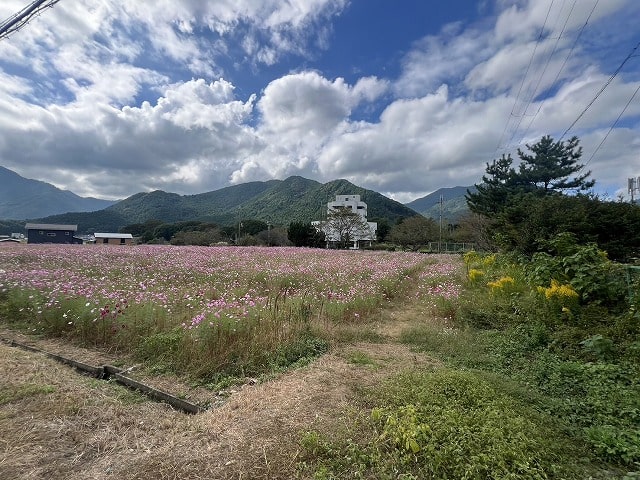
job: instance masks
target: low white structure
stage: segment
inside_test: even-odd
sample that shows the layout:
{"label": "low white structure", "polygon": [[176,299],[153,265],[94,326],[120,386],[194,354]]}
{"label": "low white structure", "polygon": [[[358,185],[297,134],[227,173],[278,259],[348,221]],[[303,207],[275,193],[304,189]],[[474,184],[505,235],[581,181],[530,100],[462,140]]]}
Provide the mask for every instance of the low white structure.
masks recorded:
{"label": "low white structure", "polygon": [[128,233],[94,233],[95,244],[100,244],[129,245],[133,244],[133,239],[132,234]]}
{"label": "low white structure", "polygon": [[[354,244],[349,248],[357,249],[363,246],[369,246],[376,240],[377,222],[367,222],[367,204],[360,199],[360,195],[350,194],[352,195],[336,195],[336,199],[327,203],[327,220],[311,222],[314,226],[325,234],[327,247],[347,241]],[[347,217],[346,222],[342,222],[336,213],[345,210],[352,214],[351,220]]]}

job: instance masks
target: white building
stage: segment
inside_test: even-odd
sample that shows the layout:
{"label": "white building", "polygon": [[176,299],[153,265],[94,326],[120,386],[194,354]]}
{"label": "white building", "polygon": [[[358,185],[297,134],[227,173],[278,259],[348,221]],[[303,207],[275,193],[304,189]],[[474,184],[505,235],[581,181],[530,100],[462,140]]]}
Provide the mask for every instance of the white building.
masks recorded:
{"label": "white building", "polygon": [[366,245],[370,246],[372,242],[376,240],[377,222],[367,222],[367,204],[360,200],[360,195],[351,194],[353,195],[336,195],[336,199],[327,203],[327,217],[330,218],[331,214],[343,210],[348,210],[352,213],[358,216],[360,221],[355,222],[351,221],[345,225],[340,225],[336,222],[328,221],[315,221],[311,223],[318,229],[322,231],[325,235],[327,246],[334,245],[343,241],[347,237],[349,242],[353,242],[352,249],[357,249]]}
{"label": "white building", "polygon": [[128,233],[94,233],[94,240],[96,244],[126,245],[133,245],[133,239],[132,234]]}

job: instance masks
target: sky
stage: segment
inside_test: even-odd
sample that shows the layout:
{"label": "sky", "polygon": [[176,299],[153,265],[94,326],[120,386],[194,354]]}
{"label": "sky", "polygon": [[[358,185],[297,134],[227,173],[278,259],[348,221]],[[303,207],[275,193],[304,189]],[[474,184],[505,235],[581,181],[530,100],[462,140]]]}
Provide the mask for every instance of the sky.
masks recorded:
{"label": "sky", "polygon": [[[206,192],[237,184],[299,175],[323,183],[342,178],[407,204],[440,188],[480,183],[488,163],[504,154],[513,155],[547,135],[562,141],[578,135],[583,151],[581,162],[596,181],[596,193],[612,198],[627,197],[628,178],[640,176],[640,1],[634,0],[453,0],[442,2],[417,0],[62,0],[0,43],[0,164],[27,178],[41,180],[83,196],[117,200],[141,192],[159,190],[187,195]],[[1,0],[0,22],[24,8],[31,0]]]}

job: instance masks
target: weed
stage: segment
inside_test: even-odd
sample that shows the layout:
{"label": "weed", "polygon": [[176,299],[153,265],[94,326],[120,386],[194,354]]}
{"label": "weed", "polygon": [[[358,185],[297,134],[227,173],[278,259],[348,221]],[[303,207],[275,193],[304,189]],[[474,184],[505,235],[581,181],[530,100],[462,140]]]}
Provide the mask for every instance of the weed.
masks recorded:
{"label": "weed", "polygon": [[[567,466],[575,464],[571,457],[579,452],[567,446],[566,438],[541,420],[524,405],[497,391],[491,384],[474,373],[444,369],[430,372],[411,372],[397,376],[374,391],[369,392],[370,402],[381,406],[373,408],[367,425],[372,439],[367,444],[350,440],[342,442],[330,442],[316,435],[307,434],[306,441],[301,442],[306,455],[316,458],[322,467],[315,472],[322,478],[424,478],[440,479],[457,478],[480,479],[493,478],[538,479],[560,476],[567,478],[581,478],[577,475],[572,476]],[[349,458],[348,462],[336,459]]]}
{"label": "weed", "polygon": [[56,387],[51,385],[31,384],[21,384],[23,385],[12,386],[8,388],[3,387],[0,391],[0,406],[18,401],[22,399],[34,396],[50,394],[56,391]]}
{"label": "weed", "polygon": [[376,361],[368,354],[359,350],[351,351],[348,356],[347,361],[352,364],[359,365],[377,366]]}

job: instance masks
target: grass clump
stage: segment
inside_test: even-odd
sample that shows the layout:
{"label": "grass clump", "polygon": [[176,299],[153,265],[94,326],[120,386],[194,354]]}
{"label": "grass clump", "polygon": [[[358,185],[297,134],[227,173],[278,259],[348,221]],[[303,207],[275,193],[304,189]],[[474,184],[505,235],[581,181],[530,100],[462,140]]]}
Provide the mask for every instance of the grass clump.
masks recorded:
{"label": "grass clump", "polygon": [[49,385],[33,384],[29,383],[16,386],[16,385],[0,389],[0,406],[21,400],[22,399],[34,396],[51,394],[56,391],[56,387]]}
{"label": "grass clump", "polygon": [[357,436],[361,441],[346,440],[332,443],[317,433],[306,433],[301,444],[305,450],[307,465],[312,458],[315,478],[438,479],[464,478],[469,479],[503,478],[510,479],[582,478],[573,474],[567,465],[574,465],[577,450],[568,446],[565,437],[554,429],[548,420],[494,387],[489,381],[472,372],[447,369],[432,371],[414,371],[399,375],[368,394],[368,402],[374,405],[368,418],[361,418],[360,423],[354,430],[363,430]]}
{"label": "grass clump", "polygon": [[418,349],[439,356],[455,367],[477,369],[517,383],[520,392],[540,414],[551,415],[574,443],[583,445],[593,463],[633,472],[640,469],[640,362],[637,354],[640,335],[640,317],[634,304],[633,285],[626,285],[619,266],[608,260],[606,254],[592,245],[575,245],[568,236],[560,236],[551,246],[550,253],[539,253],[528,259],[515,260],[506,256],[493,256],[489,266],[482,256],[467,257],[468,268],[485,268],[487,284],[469,283],[460,299],[454,328],[448,332],[419,328],[406,333],[402,340]]}

